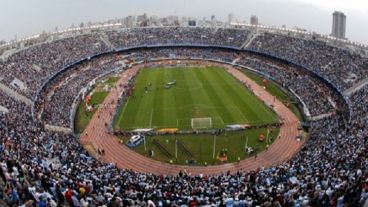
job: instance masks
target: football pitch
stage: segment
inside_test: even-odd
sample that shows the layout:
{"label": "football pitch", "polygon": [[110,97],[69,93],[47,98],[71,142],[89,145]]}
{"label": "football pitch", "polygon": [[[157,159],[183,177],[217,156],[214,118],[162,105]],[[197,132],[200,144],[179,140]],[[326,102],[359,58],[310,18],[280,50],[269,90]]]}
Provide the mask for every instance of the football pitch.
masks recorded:
{"label": "football pitch", "polygon": [[133,94],[129,97],[125,103],[120,106],[114,125],[116,129],[131,130],[141,128],[153,128],[157,129],[166,128],[176,128],[180,130],[192,130],[192,118],[208,118],[205,120],[210,120],[210,128],[223,128],[227,125],[238,124],[246,124],[251,125],[278,122],[277,115],[264,104],[249,90],[222,68],[212,67],[177,67],[175,68],[146,68],[141,70],[134,81],[134,87]]}

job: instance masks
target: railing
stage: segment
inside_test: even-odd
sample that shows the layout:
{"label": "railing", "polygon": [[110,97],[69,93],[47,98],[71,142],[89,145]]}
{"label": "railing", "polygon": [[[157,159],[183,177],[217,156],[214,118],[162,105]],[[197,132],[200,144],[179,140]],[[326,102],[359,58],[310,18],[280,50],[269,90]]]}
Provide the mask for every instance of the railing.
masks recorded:
{"label": "railing", "polygon": [[171,158],[173,157],[171,153],[163,146],[155,139],[153,139],[153,144],[164,154],[167,158]]}
{"label": "railing", "polygon": [[178,147],[182,150],[185,156],[189,159],[193,159],[194,157],[193,153],[179,140],[176,140],[177,142]]}

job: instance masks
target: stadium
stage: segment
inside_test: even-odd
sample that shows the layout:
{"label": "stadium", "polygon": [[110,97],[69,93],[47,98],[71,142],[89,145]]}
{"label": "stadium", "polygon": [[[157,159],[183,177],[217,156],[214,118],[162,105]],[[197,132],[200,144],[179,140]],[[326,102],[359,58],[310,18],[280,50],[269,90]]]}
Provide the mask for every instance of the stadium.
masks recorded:
{"label": "stadium", "polygon": [[[0,45],[2,51],[0,85],[1,187],[3,192],[0,198],[0,206],[34,206],[38,203],[46,203],[50,206],[341,206],[363,206],[367,195],[367,151],[368,61],[366,47],[308,32],[263,26],[223,27],[172,26],[124,28],[117,23],[75,28]],[[126,144],[138,140],[136,146]]]}

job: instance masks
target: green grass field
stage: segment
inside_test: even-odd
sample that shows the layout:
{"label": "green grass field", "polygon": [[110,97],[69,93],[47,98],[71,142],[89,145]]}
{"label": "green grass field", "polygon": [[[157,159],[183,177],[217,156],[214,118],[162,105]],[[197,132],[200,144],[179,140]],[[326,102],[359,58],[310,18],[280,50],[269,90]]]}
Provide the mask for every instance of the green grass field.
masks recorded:
{"label": "green grass field", "polygon": [[[271,123],[278,122],[277,115],[265,105],[238,81],[230,75],[224,69],[211,67],[209,68],[172,68],[168,69],[156,68],[145,69],[141,70],[135,80],[135,86],[133,96],[129,97],[126,104],[122,105],[116,118],[114,125],[116,129],[121,129],[130,130],[138,128],[177,128],[181,130],[187,130],[192,129],[191,124],[191,118],[201,118],[210,117],[212,120],[212,128],[224,128],[225,125],[234,124],[248,124]],[[176,85],[168,89],[165,88],[165,84],[176,79]],[[148,86],[148,93],[145,92],[145,86]]]}
{"label": "green grass field", "polygon": [[[213,128],[222,128],[228,124],[253,124],[269,122],[278,122],[277,115],[260,101],[238,81],[227,73],[223,68],[172,68],[168,69],[158,68],[142,69],[135,80],[134,98],[130,97],[126,103],[120,107],[114,123],[115,129],[158,128],[178,128],[182,130],[191,130],[191,118],[211,117]],[[215,158],[213,158],[214,144],[214,136],[210,134],[190,134],[147,137],[146,147],[142,144],[133,150],[143,155],[148,156],[149,149],[154,151],[154,159],[165,162],[172,162],[178,164],[187,164],[188,160],[195,160],[195,165],[212,165],[221,164],[217,157],[221,150],[228,149],[227,162],[236,162],[238,158],[243,159],[255,155],[245,153],[246,136],[248,139],[248,146],[253,148],[258,153],[265,150],[266,146],[271,144],[278,135],[280,128],[273,128],[269,136],[272,141],[258,142],[259,134],[267,135],[267,129],[260,128],[234,132],[227,132],[216,137],[215,152]],[[112,86],[120,77],[112,76],[99,82],[94,89],[91,98],[92,105],[97,105],[103,102],[108,93],[104,89],[105,85]],[[78,107],[75,119],[75,133],[81,133],[88,124],[95,111],[86,112],[84,101]],[[271,83],[268,89],[270,93],[283,100],[289,98]],[[193,158],[186,155],[182,147],[178,147],[178,158],[175,157],[175,143],[177,139],[193,154]],[[154,140],[159,143],[170,153],[171,157],[167,156],[154,144]],[[176,79],[176,85],[165,90],[165,84]],[[263,79],[255,75],[245,73],[259,83]],[[145,86],[151,83],[149,90],[145,94]],[[125,142],[131,137],[119,137]]]}
{"label": "green grass field", "polygon": [[[292,99],[271,80],[268,80],[266,88],[266,91],[270,93],[271,95],[276,96],[278,100],[282,101],[286,106],[287,103],[291,103],[289,107],[293,113],[297,116],[299,120],[303,120],[302,114],[301,113],[296,104],[297,103],[293,103]],[[262,85],[263,78],[257,74],[254,73],[244,69],[242,71],[250,78],[256,82],[257,84]]]}
{"label": "green grass field", "polygon": [[[260,134],[267,135],[267,129],[252,129],[244,131],[232,132],[226,132],[228,133],[217,136],[214,142],[214,135],[208,134],[196,134],[176,135],[172,135],[148,137],[146,139],[146,150],[143,143],[134,149],[136,152],[149,157],[149,151],[153,149],[154,153],[153,159],[165,162],[170,162],[171,159],[176,164],[181,164],[185,165],[190,160],[195,160],[195,165],[212,165],[221,164],[221,161],[216,158],[222,149],[227,149],[227,162],[236,162],[238,158],[244,159],[262,151],[265,150],[266,146],[272,144],[279,132],[279,128],[273,128],[269,135],[270,142],[265,141],[259,143],[258,138]],[[193,157],[186,156],[182,148],[178,147],[177,159],[175,156],[175,141],[178,140],[193,154]],[[157,141],[173,156],[169,157],[165,156],[155,144],[153,144],[153,140]],[[251,154],[245,153],[246,137],[248,137],[248,147],[251,147],[256,151]],[[121,138],[124,142],[128,141],[129,137]],[[215,141],[215,157],[213,159],[214,143]]]}
{"label": "green grass field", "polygon": [[[85,128],[88,124],[90,120],[93,116],[96,110],[89,112],[86,111],[86,106],[83,100],[81,102],[78,107],[75,115],[74,124],[74,129],[75,133],[79,134],[83,132]],[[95,106],[102,103],[108,94],[108,92],[104,90],[105,85],[113,86],[117,81],[120,77],[112,76],[99,82],[95,88],[93,89],[93,93],[91,97],[91,106]]]}

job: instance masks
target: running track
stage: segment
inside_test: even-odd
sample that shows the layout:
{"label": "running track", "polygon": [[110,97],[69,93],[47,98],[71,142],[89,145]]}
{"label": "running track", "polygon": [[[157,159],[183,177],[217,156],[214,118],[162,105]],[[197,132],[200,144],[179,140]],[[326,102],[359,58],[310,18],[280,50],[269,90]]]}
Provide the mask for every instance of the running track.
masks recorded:
{"label": "running track", "polygon": [[298,134],[298,119],[287,107],[277,100],[274,101],[274,97],[240,71],[234,68],[227,68],[227,71],[242,82],[247,84],[263,102],[274,105],[274,110],[278,115],[280,119],[284,122],[280,129],[280,138],[277,138],[267,151],[258,153],[257,158],[251,157],[236,163],[230,163],[222,165],[208,166],[189,166],[173,165],[157,161],[144,156],[135,152],[124,145],[119,143],[117,138],[113,135],[109,134],[105,123],[111,123],[115,110],[117,101],[123,89],[123,85],[133,76],[138,72],[139,68],[135,67],[123,72],[115,87],[111,91],[105,99],[103,105],[107,106],[99,109],[92,118],[82,135],[80,139],[81,144],[90,144],[96,149],[104,149],[106,154],[99,158],[102,162],[115,163],[116,166],[123,169],[129,169],[140,172],[169,175],[176,175],[180,170],[185,170],[189,173],[194,174],[198,174],[213,175],[222,173],[231,172],[256,170],[262,167],[276,166],[292,158],[299,150],[304,142],[295,140]]}

